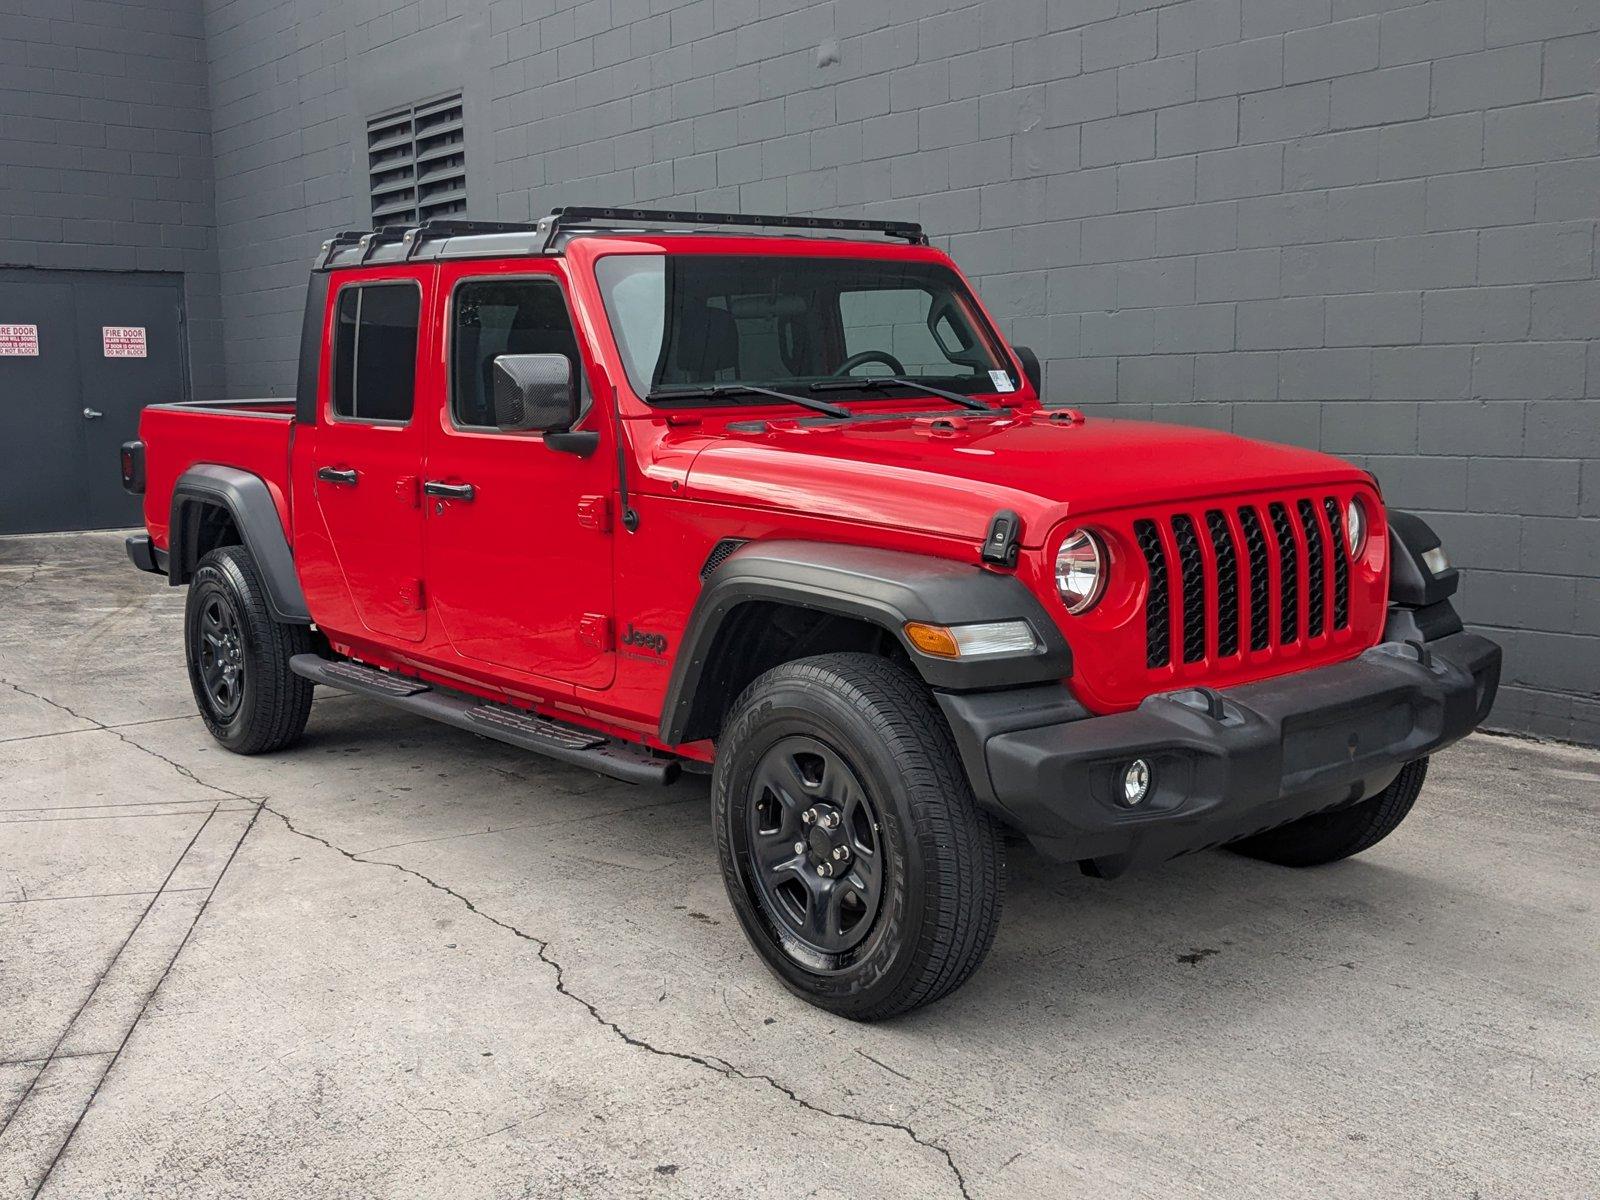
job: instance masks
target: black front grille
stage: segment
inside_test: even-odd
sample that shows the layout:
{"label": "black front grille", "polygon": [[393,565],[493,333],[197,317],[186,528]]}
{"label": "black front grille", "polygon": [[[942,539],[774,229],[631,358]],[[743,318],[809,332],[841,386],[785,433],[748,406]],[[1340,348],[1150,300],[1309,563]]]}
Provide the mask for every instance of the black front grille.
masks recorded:
{"label": "black front grille", "polygon": [[[1147,667],[1154,669],[1170,666],[1175,633],[1184,664],[1237,657],[1245,640],[1253,653],[1302,641],[1317,638],[1349,627],[1352,566],[1342,534],[1340,501],[1330,496],[1238,506],[1236,527],[1225,510],[1209,509],[1202,515],[1177,512],[1166,519],[1171,541],[1164,541],[1160,524],[1151,518],[1134,520],[1133,532],[1149,573],[1146,625]],[[1307,615],[1303,623],[1299,611],[1301,593],[1300,560],[1306,558]],[[1240,621],[1247,593],[1248,618]]]}
{"label": "black front grille", "polygon": [[1324,499],[1324,510],[1327,516],[1335,552],[1333,558],[1335,589],[1333,605],[1335,629],[1345,629],[1349,622],[1349,558],[1339,505],[1337,499],[1331,496]]}
{"label": "black front grille", "polygon": [[1239,601],[1237,556],[1233,536],[1223,513],[1217,510],[1210,510],[1206,515],[1214,556],[1216,560],[1218,585],[1217,590],[1218,624],[1217,652],[1220,657],[1231,657],[1239,651]]}
{"label": "black front grille", "polygon": [[1178,550],[1183,618],[1183,658],[1185,662],[1200,662],[1206,657],[1206,627],[1205,622],[1206,600],[1205,575],[1200,546],[1193,522],[1188,515],[1173,516],[1172,526]]}
{"label": "black front grille", "polygon": [[1323,539],[1320,525],[1315,508],[1310,500],[1302,498],[1296,503],[1307,545],[1308,586],[1310,602],[1308,606],[1308,637],[1318,637],[1323,633],[1325,624],[1324,601],[1324,562]]}
{"label": "black front grille", "polygon": [[1298,549],[1285,507],[1280,502],[1270,505],[1269,512],[1278,544],[1280,592],[1280,643],[1289,644],[1298,641]]}
{"label": "black front grille", "polygon": [[1245,534],[1250,574],[1251,649],[1257,651],[1266,650],[1270,643],[1270,586],[1268,549],[1264,529],[1254,507],[1242,507],[1237,511]]}
{"label": "black front grille", "polygon": [[1135,536],[1146,562],[1150,583],[1146,604],[1147,667],[1154,668],[1166,666],[1170,659],[1170,618],[1169,583],[1166,557],[1155,522],[1150,520],[1138,520],[1134,525]]}

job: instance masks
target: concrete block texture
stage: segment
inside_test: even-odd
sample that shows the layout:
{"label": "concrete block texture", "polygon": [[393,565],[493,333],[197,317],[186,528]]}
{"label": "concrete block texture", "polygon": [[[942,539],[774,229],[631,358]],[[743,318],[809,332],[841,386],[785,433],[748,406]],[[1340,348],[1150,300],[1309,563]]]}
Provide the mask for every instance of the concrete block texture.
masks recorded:
{"label": "concrete block texture", "polygon": [[[424,4],[315,0],[141,0],[85,8],[80,18],[16,17],[0,46],[0,262],[182,269],[201,318],[191,326],[197,391],[282,392],[292,387],[304,266],[327,231],[367,224],[365,119],[457,88],[465,94],[469,217],[528,220],[557,203],[672,204],[919,218],[973,276],[1012,336],[1036,346],[1054,402],[1115,405],[1119,414],[1205,423],[1354,456],[1383,475],[1387,496],[1447,528],[1458,561],[1494,560],[1499,570],[1462,593],[1467,620],[1514,625],[1516,567],[1526,542],[1558,588],[1596,595],[1600,567],[1568,533],[1600,517],[1600,97],[1600,5],[1591,0],[994,0],[842,4],[819,0],[477,0]],[[1539,673],[1540,649],[1517,678],[1518,709],[1532,726],[1561,711],[1569,729],[1600,728],[1593,680],[1575,697]],[[1536,632],[1591,649],[1600,645],[1594,604],[1541,610]]]}

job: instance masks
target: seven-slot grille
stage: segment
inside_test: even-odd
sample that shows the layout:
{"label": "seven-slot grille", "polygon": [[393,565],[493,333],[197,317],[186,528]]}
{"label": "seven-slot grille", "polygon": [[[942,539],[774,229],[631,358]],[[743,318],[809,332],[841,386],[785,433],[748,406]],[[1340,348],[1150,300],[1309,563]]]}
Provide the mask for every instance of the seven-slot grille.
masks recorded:
{"label": "seven-slot grille", "polygon": [[1147,666],[1152,669],[1170,666],[1176,651],[1184,665],[1237,656],[1245,644],[1253,653],[1300,643],[1349,627],[1351,566],[1343,530],[1342,507],[1337,497],[1328,496],[1206,509],[1200,513],[1174,513],[1163,522],[1145,517],[1134,521],[1132,530],[1149,572],[1150,587],[1145,611]]}

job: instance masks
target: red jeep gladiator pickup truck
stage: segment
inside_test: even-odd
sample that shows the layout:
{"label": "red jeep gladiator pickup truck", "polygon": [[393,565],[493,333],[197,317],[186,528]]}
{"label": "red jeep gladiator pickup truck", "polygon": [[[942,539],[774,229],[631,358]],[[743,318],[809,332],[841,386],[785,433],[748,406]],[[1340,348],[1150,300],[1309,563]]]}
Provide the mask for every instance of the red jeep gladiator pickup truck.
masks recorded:
{"label": "red jeep gladiator pickup truck", "polygon": [[1386,508],[1370,474],[1328,456],[1192,428],[1094,418],[1041,404],[1038,358],[1006,342],[959,272],[911,223],[561,208],[531,225],[438,221],[331,238],[311,272],[295,398],[153,405],[123,455],[124,484],[143,495],[148,533],[128,539],[134,564],[187,586],[186,655],[198,708],[215,739],[244,755],[288,747],[304,730],[315,684],[335,687],[628,781],[666,784],[684,767],[711,771],[712,825],[730,904],[777,978],[807,1001],[856,1019],[885,1018],[945,996],[972,974],[993,941],[1002,904],[1004,828],[1097,877],[1219,844],[1280,865],[1322,864],[1365,850],[1394,830],[1417,798],[1430,752],[1462,737],[1487,715],[1499,680],[1500,648],[1464,629],[1450,602],[1458,578],[1426,523]]}

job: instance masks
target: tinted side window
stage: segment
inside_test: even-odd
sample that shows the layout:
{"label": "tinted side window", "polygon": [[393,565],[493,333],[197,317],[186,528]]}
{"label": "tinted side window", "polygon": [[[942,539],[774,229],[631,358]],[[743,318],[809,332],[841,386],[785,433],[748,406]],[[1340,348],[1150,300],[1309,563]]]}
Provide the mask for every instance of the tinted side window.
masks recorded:
{"label": "tinted side window", "polygon": [[482,428],[495,426],[492,383],[494,359],[500,355],[563,354],[573,365],[574,378],[582,378],[576,338],[560,286],[554,279],[518,279],[464,281],[456,289],[451,343],[452,413],[456,425]]}
{"label": "tinted side window", "polygon": [[420,292],[414,284],[372,284],[344,289],[339,295],[334,351],[332,402],[335,416],[355,420],[404,422],[410,419],[413,408],[420,302]]}

